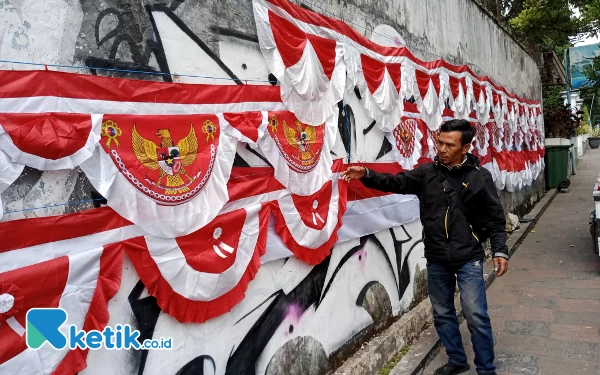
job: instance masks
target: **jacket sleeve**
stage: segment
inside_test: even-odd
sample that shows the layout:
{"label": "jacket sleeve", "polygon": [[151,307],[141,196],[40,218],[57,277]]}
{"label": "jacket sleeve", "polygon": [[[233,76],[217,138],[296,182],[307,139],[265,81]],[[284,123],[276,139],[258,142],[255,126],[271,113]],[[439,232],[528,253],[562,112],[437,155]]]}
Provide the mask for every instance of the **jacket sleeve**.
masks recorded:
{"label": "jacket sleeve", "polygon": [[376,172],[367,168],[366,176],[361,179],[361,181],[366,187],[377,190],[399,194],[409,194],[418,195],[421,189],[422,169],[418,168],[408,171],[399,173],[395,175],[388,173],[382,173]]}
{"label": "jacket sleeve", "polygon": [[509,251],[506,242],[506,219],[503,207],[501,203],[490,172],[481,168],[485,178],[484,197],[484,220],[489,228],[490,230],[490,240],[493,257],[500,257],[509,258]]}

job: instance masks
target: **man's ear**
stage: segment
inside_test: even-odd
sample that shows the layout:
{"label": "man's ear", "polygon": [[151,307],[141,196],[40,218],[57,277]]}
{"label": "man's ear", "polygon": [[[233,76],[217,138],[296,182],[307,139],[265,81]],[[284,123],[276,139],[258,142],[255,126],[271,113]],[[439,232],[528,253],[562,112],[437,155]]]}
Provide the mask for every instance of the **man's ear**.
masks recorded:
{"label": "man's ear", "polygon": [[463,154],[469,153],[468,152],[471,146],[471,144],[465,144],[464,146],[463,144],[462,150]]}

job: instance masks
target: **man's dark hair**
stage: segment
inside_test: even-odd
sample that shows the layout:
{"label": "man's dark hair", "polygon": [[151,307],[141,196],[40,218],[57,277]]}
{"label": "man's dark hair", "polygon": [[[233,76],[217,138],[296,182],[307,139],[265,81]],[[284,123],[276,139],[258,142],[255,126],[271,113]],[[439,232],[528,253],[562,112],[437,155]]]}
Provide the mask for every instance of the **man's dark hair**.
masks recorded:
{"label": "man's dark hair", "polygon": [[472,141],[476,133],[476,129],[466,120],[460,119],[455,119],[448,121],[441,125],[440,132],[445,132],[460,131],[462,132],[461,141],[461,145],[470,144]]}

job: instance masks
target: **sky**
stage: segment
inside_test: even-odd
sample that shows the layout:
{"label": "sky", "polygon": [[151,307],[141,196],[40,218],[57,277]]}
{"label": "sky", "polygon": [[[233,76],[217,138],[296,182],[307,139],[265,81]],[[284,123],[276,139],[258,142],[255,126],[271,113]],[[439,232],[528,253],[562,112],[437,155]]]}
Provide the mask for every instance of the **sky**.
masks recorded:
{"label": "sky", "polygon": [[575,46],[579,46],[593,44],[600,44],[600,39],[597,37],[589,37],[579,42],[574,44]]}
{"label": "sky", "polygon": [[[595,43],[598,44],[600,43],[600,39],[597,37],[587,37],[581,41],[574,44],[574,46],[578,46],[587,45]],[[578,8],[571,7],[572,10],[576,17],[580,17],[580,12]]]}

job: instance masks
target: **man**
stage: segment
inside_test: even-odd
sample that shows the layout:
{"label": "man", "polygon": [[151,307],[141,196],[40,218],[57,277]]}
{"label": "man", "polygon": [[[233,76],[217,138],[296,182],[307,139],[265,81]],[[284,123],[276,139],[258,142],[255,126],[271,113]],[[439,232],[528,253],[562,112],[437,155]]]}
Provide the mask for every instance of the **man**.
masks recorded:
{"label": "man", "polygon": [[425,256],[427,261],[429,294],[434,310],[434,324],[449,357],[448,363],[436,370],[435,374],[444,375],[461,374],[470,370],[462,343],[454,302],[455,283],[458,282],[461,304],[471,335],[478,375],[496,374],[494,362],[494,347],[491,324],[487,311],[486,291],[483,276],[484,251],[481,244],[489,235],[491,243],[495,270],[498,278],[508,271],[508,249],[506,245],[505,216],[490,172],[479,166],[479,159],[468,152],[476,130],[465,120],[451,120],[441,126],[438,143],[438,154],[433,162],[421,165],[415,169],[395,175],[380,173],[358,166],[350,167],[341,177],[347,181],[358,179],[367,187],[388,192],[417,195],[420,201],[420,212],[424,235]]}

